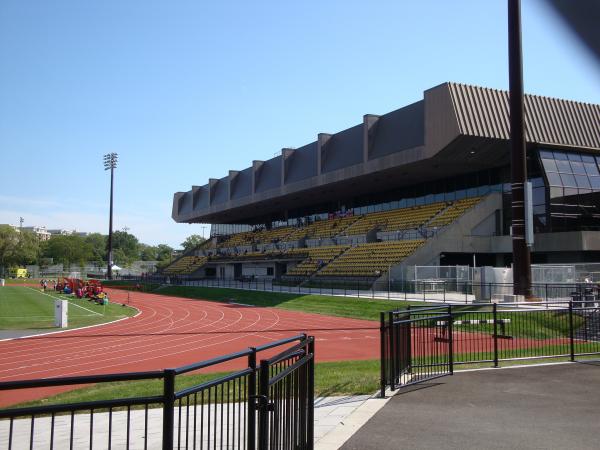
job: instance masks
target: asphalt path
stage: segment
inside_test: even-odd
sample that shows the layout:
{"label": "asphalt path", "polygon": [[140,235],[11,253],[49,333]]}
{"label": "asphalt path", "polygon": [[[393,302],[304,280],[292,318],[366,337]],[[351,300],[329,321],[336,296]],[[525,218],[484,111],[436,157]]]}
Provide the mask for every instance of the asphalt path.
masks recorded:
{"label": "asphalt path", "polygon": [[342,448],[347,450],[390,449],[408,448],[413,449],[589,449],[600,448],[600,362],[588,362],[540,367],[501,369],[460,373],[409,388],[394,397],[357,432]]}

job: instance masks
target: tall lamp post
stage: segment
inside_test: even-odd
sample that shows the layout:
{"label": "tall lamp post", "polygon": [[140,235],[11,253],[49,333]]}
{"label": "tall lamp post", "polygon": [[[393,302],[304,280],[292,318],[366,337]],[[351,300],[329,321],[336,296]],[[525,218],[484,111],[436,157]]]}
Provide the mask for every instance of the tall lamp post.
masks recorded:
{"label": "tall lamp post", "polygon": [[108,247],[107,279],[112,279],[112,269],[113,261],[112,246],[113,224],[113,196],[114,174],[114,169],[116,168],[118,156],[117,153],[112,153],[104,155],[104,164],[105,170],[110,170],[111,175],[110,188],[110,201],[109,224]]}
{"label": "tall lamp post", "polygon": [[509,88],[510,104],[509,102],[511,159],[512,229],[513,265],[513,294],[531,298],[531,270],[530,253],[526,240],[526,215],[525,192],[527,180],[524,115],[524,96],[522,66],[521,26],[520,0],[508,0]]}

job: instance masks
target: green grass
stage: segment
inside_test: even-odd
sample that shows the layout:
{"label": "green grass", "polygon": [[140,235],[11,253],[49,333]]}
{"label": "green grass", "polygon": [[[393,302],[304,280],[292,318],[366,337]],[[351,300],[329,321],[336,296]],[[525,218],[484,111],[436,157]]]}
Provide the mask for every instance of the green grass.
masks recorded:
{"label": "green grass", "polygon": [[5,280],[5,285],[16,285],[31,284],[35,284],[39,285],[40,278],[8,278],[6,279]]}
{"label": "green grass", "polygon": [[[371,394],[379,387],[379,360],[366,360],[361,361],[326,362],[315,364],[315,396],[321,396]],[[53,404],[85,402],[109,399],[138,397],[162,395],[163,381],[159,379],[127,382],[115,382],[98,384],[55,395],[45,399],[25,403],[18,406],[35,406]],[[184,375],[176,377],[176,389],[178,390],[203,383],[226,375],[232,372],[222,372],[206,374]],[[229,391],[233,393],[233,383],[229,383]],[[217,395],[220,397],[220,388]],[[227,391],[225,391],[225,399],[227,396]]]}
{"label": "green grass", "polygon": [[34,288],[15,286],[0,287],[0,329],[7,330],[46,329],[55,329],[54,324],[54,299],[65,299],[69,301],[69,328],[76,328],[104,323],[135,315],[137,311],[129,307],[124,307],[120,304],[110,303],[106,307],[96,304],[85,299],[78,299],[48,290],[46,295]]}
{"label": "green grass", "polygon": [[372,320],[379,320],[380,312],[400,308],[404,308],[410,304],[419,305],[423,303],[412,302],[346,297],[267,292],[257,291],[246,291],[237,289],[178,286],[169,286],[160,289],[159,294],[188,298],[226,302],[230,301],[257,306],[270,307],[275,307],[284,309],[342,317]]}

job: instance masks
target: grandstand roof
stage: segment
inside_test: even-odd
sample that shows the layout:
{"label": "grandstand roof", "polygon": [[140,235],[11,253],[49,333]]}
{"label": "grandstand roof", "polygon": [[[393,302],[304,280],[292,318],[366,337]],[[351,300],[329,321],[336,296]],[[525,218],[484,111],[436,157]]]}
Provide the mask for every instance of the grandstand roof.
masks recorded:
{"label": "grandstand roof", "polygon": [[[174,194],[172,217],[176,222],[231,223],[259,223],[270,216],[292,206],[296,208],[331,201],[344,197],[380,191],[479,170],[507,165],[509,161],[509,145],[508,92],[504,91],[455,83],[443,83],[424,92],[424,99],[383,115],[365,114],[362,123],[334,134],[319,133],[315,141],[297,149],[282,148],[281,155],[266,161],[253,161],[252,166],[242,170],[230,170],[228,176],[208,180],[207,184]],[[566,148],[575,148],[593,152],[600,152],[600,105],[591,104],[531,95],[525,95],[526,140],[530,144]]]}

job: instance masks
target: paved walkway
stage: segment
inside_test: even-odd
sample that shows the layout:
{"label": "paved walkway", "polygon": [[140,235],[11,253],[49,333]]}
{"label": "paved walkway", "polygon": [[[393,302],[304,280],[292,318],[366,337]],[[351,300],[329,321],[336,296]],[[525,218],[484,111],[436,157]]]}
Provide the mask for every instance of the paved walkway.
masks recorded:
{"label": "paved walkway", "polygon": [[392,449],[404,448],[419,449],[586,449],[599,448],[598,427],[600,423],[600,362],[591,362],[523,368],[510,368],[460,373],[409,388],[396,395],[357,432],[342,448],[347,450]]}
{"label": "paved walkway", "polygon": [[[74,416],[72,428],[70,415],[55,416],[53,441],[55,449],[68,449],[72,429],[75,449],[90,448],[90,430],[92,435],[94,449],[108,449],[109,413],[93,413],[93,424],[90,423],[90,414],[78,414]],[[315,399],[315,443],[322,439],[339,425],[371,396],[329,397],[323,397]],[[228,408],[222,408],[226,413],[222,419],[220,404],[217,408],[217,414],[213,416],[214,407],[204,409],[204,424],[208,423],[208,413],[217,419],[217,426],[213,423],[210,430],[201,437],[198,430],[196,440],[198,447],[201,438],[204,448],[212,447],[216,442],[217,448],[221,448],[221,439],[223,439],[223,448],[237,448],[238,436],[243,437],[236,428],[241,416],[244,422],[244,407],[240,408],[238,404],[229,404]],[[130,424],[129,449],[144,449],[145,410],[135,410],[130,412],[129,422],[126,410],[112,413],[111,448],[127,448],[127,422]],[[162,437],[162,409],[149,409],[148,414],[148,449],[160,449]],[[31,432],[31,419],[19,419],[14,421],[12,449],[28,449]],[[51,437],[51,417],[35,418],[34,433],[34,448],[49,448]],[[10,422],[6,420],[0,420],[0,449],[8,448]],[[180,439],[182,448],[189,448],[185,444],[187,438],[190,449],[193,445],[193,433],[191,425],[188,436],[183,431],[179,437],[175,433],[175,447]],[[220,419],[226,420],[225,433],[222,438],[218,431],[215,438],[214,430],[220,430]],[[190,408],[188,419],[190,426],[194,420],[194,409]],[[183,407],[182,418],[183,429],[185,429],[186,411]],[[175,425],[177,430],[179,416],[177,407],[175,413]],[[199,412],[196,421],[199,426],[203,416]]]}

